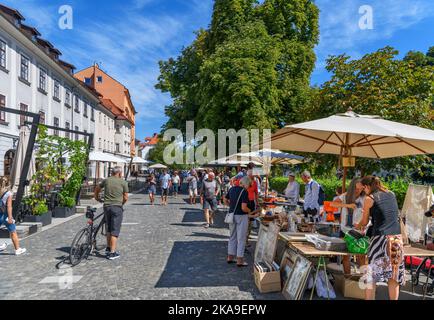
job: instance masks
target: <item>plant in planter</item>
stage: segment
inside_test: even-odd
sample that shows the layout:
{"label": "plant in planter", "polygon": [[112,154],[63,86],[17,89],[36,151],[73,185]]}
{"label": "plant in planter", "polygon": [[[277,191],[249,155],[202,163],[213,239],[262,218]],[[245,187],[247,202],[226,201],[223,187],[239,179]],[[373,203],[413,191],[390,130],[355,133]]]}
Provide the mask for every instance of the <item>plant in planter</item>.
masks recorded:
{"label": "plant in planter", "polygon": [[44,225],[51,223],[51,214],[47,205],[47,201],[49,193],[51,190],[53,185],[58,181],[59,177],[58,164],[54,161],[56,152],[58,152],[54,146],[47,142],[48,135],[47,134],[47,128],[41,124],[39,127],[37,142],[39,146],[39,149],[37,153],[36,158],[40,160],[36,172],[33,176],[29,196],[25,199],[25,203],[29,205],[32,215],[33,216],[26,216],[24,221],[33,222],[43,222]]}
{"label": "plant in planter", "polygon": [[66,138],[56,137],[52,137],[55,143],[68,152],[69,158],[69,166],[64,165],[59,171],[65,173],[65,178],[62,179],[64,182],[60,192],[59,193],[59,207],[55,209],[55,217],[66,217],[74,214],[77,194],[80,190],[84,176],[86,172],[87,156],[88,152],[87,145],[81,141],[73,141]]}

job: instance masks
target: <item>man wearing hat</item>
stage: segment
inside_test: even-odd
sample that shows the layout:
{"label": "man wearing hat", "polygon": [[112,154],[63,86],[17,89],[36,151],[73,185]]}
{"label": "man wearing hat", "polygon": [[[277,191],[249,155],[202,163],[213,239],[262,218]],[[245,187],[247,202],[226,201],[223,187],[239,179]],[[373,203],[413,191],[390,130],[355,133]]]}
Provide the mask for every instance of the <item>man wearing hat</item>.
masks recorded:
{"label": "man wearing hat", "polygon": [[218,190],[214,172],[209,172],[207,179],[203,181],[201,189],[201,198],[202,200],[204,213],[206,221],[205,228],[208,228],[214,224],[214,218],[213,220],[214,213],[217,209],[217,198]]}
{"label": "man wearing hat", "polygon": [[295,205],[298,203],[299,199],[300,192],[300,188],[299,184],[295,179],[295,173],[290,171],[289,176],[289,182],[284,192],[285,193],[285,197],[289,200],[289,202]]}

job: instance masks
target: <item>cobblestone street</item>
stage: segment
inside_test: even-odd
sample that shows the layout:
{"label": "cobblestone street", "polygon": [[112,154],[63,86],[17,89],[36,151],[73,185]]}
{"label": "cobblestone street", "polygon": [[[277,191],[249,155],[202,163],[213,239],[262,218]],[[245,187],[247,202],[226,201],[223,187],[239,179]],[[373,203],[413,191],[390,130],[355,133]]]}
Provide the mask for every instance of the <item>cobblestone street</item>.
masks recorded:
{"label": "cobblestone street", "polygon": [[[231,299],[282,299],[281,294],[271,294],[261,295],[255,286],[251,268],[239,268],[225,263],[227,247],[228,232],[223,222],[223,214],[218,215],[216,219],[217,227],[206,230],[203,226],[203,215],[199,205],[191,206],[182,199],[169,198],[169,206],[150,206],[148,196],[143,194],[132,195],[125,211],[124,222],[119,242],[120,260],[110,261],[102,257],[93,256],[72,269],[73,280],[72,289],[67,289],[68,285],[63,284],[66,275],[71,275],[71,269],[57,269],[56,265],[66,256],[75,233],[86,224],[86,220],[83,215],[50,229],[31,236],[22,241],[22,246],[29,250],[25,255],[17,257],[10,255],[11,248],[0,256],[0,299]],[[247,255],[248,262],[252,260],[253,246]]]}

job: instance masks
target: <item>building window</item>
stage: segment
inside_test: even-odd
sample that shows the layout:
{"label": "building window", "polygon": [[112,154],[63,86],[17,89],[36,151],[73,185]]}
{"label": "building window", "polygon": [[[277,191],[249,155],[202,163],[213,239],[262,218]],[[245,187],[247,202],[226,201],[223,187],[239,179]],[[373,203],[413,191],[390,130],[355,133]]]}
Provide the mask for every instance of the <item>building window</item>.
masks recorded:
{"label": "building window", "polygon": [[54,81],[54,90],[53,94],[54,98],[59,99],[60,99],[60,83],[56,78]]}
{"label": "building window", "polygon": [[87,103],[88,102],[84,101],[83,106],[84,110],[83,115],[84,113],[84,117],[88,117],[88,108]]}
{"label": "building window", "polygon": [[66,89],[65,94],[65,103],[67,106],[71,106],[71,94],[69,90],[70,89]]}
{"label": "building window", "polygon": [[[54,116],[53,125],[54,127],[58,128],[59,126],[59,118],[55,117]],[[54,134],[55,136],[59,136],[59,130],[54,129]]]}
{"label": "building window", "polygon": [[6,42],[5,42],[2,40],[0,40],[0,66],[4,68],[6,68]]}
{"label": "building window", "polygon": [[97,78],[97,82],[100,83],[104,82],[103,81],[103,80],[102,76],[98,76]]}
{"label": "building window", "polygon": [[104,115],[104,125],[106,125],[106,115]]}
{"label": "building window", "polygon": [[39,89],[45,92],[47,87],[46,83],[47,79],[47,73],[45,69],[41,68],[39,68]]}
{"label": "building window", "polygon": [[21,59],[20,76],[21,78],[26,81],[29,81],[29,59],[25,56],[21,54]]}
{"label": "building window", "polygon": [[93,107],[93,106],[90,107],[91,111],[91,120],[94,121],[95,121],[95,111]]}
{"label": "building window", "polygon": [[91,78],[89,78],[85,77],[84,81],[86,85],[91,85]]}
{"label": "building window", "polygon": [[102,146],[102,140],[103,139],[99,138],[99,150],[101,150]]}
{"label": "building window", "polygon": [[[27,117],[23,115],[20,115],[20,126],[23,126],[26,121],[27,121]],[[20,110],[23,111],[28,111],[28,105],[21,103],[20,104]]]}
{"label": "building window", "polygon": [[116,152],[119,153],[120,153],[120,144],[118,143],[116,143]]}
{"label": "building window", "polygon": [[80,113],[79,104],[79,98],[76,94],[75,99],[75,112]]}
{"label": "building window", "polygon": [[107,150],[107,147],[106,140],[104,140],[104,150]]}
{"label": "building window", "polygon": [[[77,133],[75,133],[75,141],[78,141],[79,139],[79,134]],[[79,131],[79,127],[77,126],[76,125],[74,130],[76,131]]]}
{"label": "building window", "polygon": [[116,125],[116,133],[120,134],[121,133],[120,130],[120,126],[118,125]]}
{"label": "building window", "polygon": [[[70,130],[70,124],[69,122],[65,122],[65,129]],[[70,133],[66,131],[65,134],[65,138],[70,139]]]}
{"label": "building window", "polygon": [[45,113],[44,111],[40,111],[39,113],[40,119],[39,123],[41,124],[45,124]]}
{"label": "building window", "polygon": [[5,122],[6,122],[6,113],[3,111],[1,111],[1,108],[5,108],[6,106],[6,97],[4,95],[0,95],[0,121]]}

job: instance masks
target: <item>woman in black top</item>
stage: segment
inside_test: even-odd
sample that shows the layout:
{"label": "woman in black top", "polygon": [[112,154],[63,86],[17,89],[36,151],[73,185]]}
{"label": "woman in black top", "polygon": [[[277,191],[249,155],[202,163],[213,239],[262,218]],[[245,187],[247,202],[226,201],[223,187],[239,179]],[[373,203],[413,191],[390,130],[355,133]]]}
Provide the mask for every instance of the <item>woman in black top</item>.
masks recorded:
{"label": "woman in black top", "polygon": [[229,212],[234,212],[234,223],[229,225],[230,233],[230,238],[228,244],[228,252],[227,263],[236,263],[240,267],[245,267],[249,265],[244,260],[244,254],[248,230],[249,218],[255,218],[259,215],[248,207],[249,199],[247,189],[251,186],[252,182],[249,177],[243,177],[240,182],[240,186],[235,186],[231,188],[225,197],[225,202],[229,207]]}
{"label": "woman in black top", "polygon": [[363,218],[356,228],[361,230],[368,225],[370,218],[372,222],[372,233],[368,255],[369,263],[365,282],[374,285],[366,289],[366,300],[375,300],[374,289],[377,282],[384,282],[388,284],[389,294],[390,300],[398,300],[399,296],[399,285],[405,285],[405,267],[403,255],[403,244],[401,236],[401,231],[399,219],[399,210],[395,194],[383,187],[378,177],[370,176],[363,178],[361,182],[367,195],[364,205]]}

